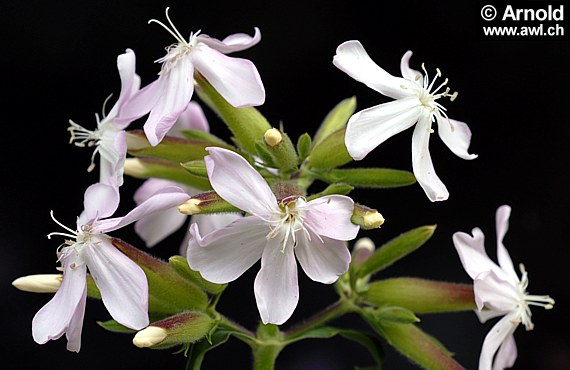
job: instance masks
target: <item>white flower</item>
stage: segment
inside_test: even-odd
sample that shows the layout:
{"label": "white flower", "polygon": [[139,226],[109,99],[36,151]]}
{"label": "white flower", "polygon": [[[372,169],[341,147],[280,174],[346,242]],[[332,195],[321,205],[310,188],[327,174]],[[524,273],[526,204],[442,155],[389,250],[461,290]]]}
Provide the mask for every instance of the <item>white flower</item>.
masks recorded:
{"label": "white flower", "polygon": [[409,67],[408,62],[413,52],[409,51],[403,56],[401,63],[401,71],[403,78],[392,76],[373,62],[359,41],[346,41],[339,46],[333,60],[334,65],[358,81],[383,94],[396,100],[357,112],[350,119],[347,125],[345,143],[350,156],[356,160],[361,160],[372,150],[389,138],[417,123],[412,136],[412,157],[413,171],[418,181],[431,201],[447,200],[449,194],[445,186],[435,173],[429,151],[429,139],[432,132],[432,123],[437,122],[439,136],[452,152],[464,159],[473,159],[478,156],[467,152],[471,137],[471,132],[465,123],[447,118],[444,108],[437,100],[448,96],[452,102],[456,97],[458,92],[451,94],[445,79],[440,85],[435,85],[436,79],[442,75],[438,68],[435,77],[430,81],[422,64],[425,76]]}
{"label": "white flower", "polygon": [[205,279],[217,283],[225,283],[235,280],[261,258],[261,268],[255,280],[254,288],[258,309],[264,323],[282,324],[292,315],[299,298],[296,258],[306,273],[312,280],[327,284],[333,283],[341,275],[347,271],[350,260],[350,254],[344,241],[355,238],[360,227],[351,223],[354,203],[349,197],[337,195],[326,196],[307,202],[301,197],[289,197],[278,202],[266,181],[243,157],[231,151],[220,148],[207,148],[209,154],[205,159],[209,179],[213,188],[223,199],[252,215],[237,220],[225,227],[202,237],[196,224],[191,225],[187,257],[191,268],[200,272]]}
{"label": "white flower", "polygon": [[520,279],[515,271],[512,261],[503,243],[503,239],[508,229],[508,224],[511,208],[505,205],[498,208],[496,216],[497,242],[497,254],[499,265],[492,261],[485,252],[483,232],[478,228],[474,228],[472,232],[473,236],[459,231],[452,236],[455,246],[465,270],[474,281],[474,288],[475,298],[478,309],[477,314],[482,322],[498,316],[504,316],[493,327],[484,340],[479,363],[479,370],[500,370],[513,366],[517,355],[516,346],[513,335],[516,328],[521,322],[527,330],[531,330],[535,327],[531,320],[531,305],[552,309],[554,300],[548,296],[529,295],[526,290],[528,285],[528,274],[521,263],[520,268],[522,275]]}

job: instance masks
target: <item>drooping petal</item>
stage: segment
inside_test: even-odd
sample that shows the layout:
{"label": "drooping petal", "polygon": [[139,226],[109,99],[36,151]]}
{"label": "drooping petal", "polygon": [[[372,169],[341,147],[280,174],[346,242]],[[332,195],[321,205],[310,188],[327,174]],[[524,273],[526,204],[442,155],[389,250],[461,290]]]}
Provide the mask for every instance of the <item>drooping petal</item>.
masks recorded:
{"label": "drooping petal", "polygon": [[161,211],[142,218],[135,223],[134,228],[136,233],[144,240],[147,247],[152,247],[174,233],[181,228],[187,219],[186,215],[180,213],[176,207]]}
{"label": "drooping petal", "polygon": [[245,59],[229,57],[215,50],[204,44],[198,44],[194,49],[191,55],[195,67],[217,91],[225,99],[233,106],[237,108],[262,105],[265,100],[265,90],[257,69],[251,61]]}
{"label": "drooping petal", "polygon": [[136,92],[120,106],[118,114],[113,120],[114,123],[123,128],[131,122],[147,114],[156,104],[160,96],[162,87],[163,80],[159,78]]}
{"label": "drooping petal", "polygon": [[476,315],[481,323],[484,323],[489,320],[500,316],[505,316],[503,315],[508,314],[508,311],[503,311],[487,309],[482,309],[481,311],[477,310],[474,311]]}
{"label": "drooping petal", "polygon": [[187,130],[191,129],[205,132],[209,132],[209,125],[206,117],[202,109],[199,104],[192,100],[188,105],[186,109],[178,118],[175,124],[171,129],[169,133],[170,136],[181,137],[185,137],[179,131],[183,130]]}
{"label": "drooping petal", "polygon": [[414,130],[412,138],[412,158],[413,172],[418,182],[423,189],[428,197],[432,201],[442,201],[448,199],[449,193],[446,187],[436,174],[429,151],[429,139],[432,131],[431,126],[431,119],[429,114],[422,113]]}
{"label": "drooping petal", "polygon": [[514,364],[516,360],[517,356],[517,349],[515,340],[513,335],[509,335],[505,340],[500,347],[495,357],[493,365],[493,370],[502,370],[506,368],[511,368]]}
{"label": "drooping petal", "polygon": [[119,323],[132,329],[139,330],[149,325],[148,310],[148,285],[145,273],[138,265],[113,246],[107,236],[100,236],[94,242],[85,246],[84,250],[86,262],[98,288],[101,293],[102,301],[112,317]]}
{"label": "drooping petal", "polygon": [[194,90],[194,77],[193,79],[194,67],[190,57],[182,57],[173,65],[167,70],[163,70],[161,75],[157,81],[160,87],[158,99],[150,112],[149,116],[143,127],[150,144],[154,146],[158,145],[174,124],[180,115],[186,108],[190,101]]}
{"label": "drooping petal", "polygon": [[133,199],[137,205],[139,205],[148,199],[153,195],[159,191],[166,187],[173,186],[178,186],[178,184],[172,181],[163,179],[151,178],[144,181],[140,187],[136,190],[133,196]]}
{"label": "drooping petal", "polygon": [[[62,283],[51,300],[37,312],[32,321],[32,334],[35,341],[39,344],[44,344],[48,341],[60,338],[68,329],[72,321],[83,317],[83,311],[85,306],[81,304],[81,299],[85,300],[86,288],[86,265],[77,262],[78,256],[73,247],[62,250],[64,256],[62,261],[64,272]],[[80,323],[74,322],[73,333],[76,335],[71,335],[71,340],[73,344],[71,347],[73,351],[79,351],[80,343],[80,338],[75,337],[82,332],[76,328]]]}
{"label": "drooping petal", "polygon": [[295,254],[303,270],[311,280],[327,284],[334,283],[338,278],[348,270],[351,257],[350,253],[344,241],[328,238],[324,236],[320,237],[309,231],[311,237],[310,241],[307,236],[303,232],[298,234],[299,241],[295,248]]}
{"label": "drooping petal", "polygon": [[[119,97],[116,103],[108,114],[107,117],[114,119],[119,113],[122,107],[140,87],[140,77],[135,73],[136,59],[134,51],[130,49],[127,49],[124,54],[119,55],[117,59],[117,65],[121,81],[121,89]],[[125,129],[131,121],[123,120],[119,124],[115,123],[119,129]]]}
{"label": "drooping petal", "polygon": [[411,96],[416,94],[417,87],[412,82],[402,78],[393,76],[377,65],[369,56],[360,42],[356,40],[343,42],[337,49],[336,54],[333,59],[333,64],[353,78],[362,83],[386,96],[398,99]]}
{"label": "drooping petal", "polygon": [[115,184],[120,187],[123,183],[124,165],[127,152],[126,132],[122,130],[119,131],[111,129],[105,129],[99,143],[100,165],[100,182],[107,184]]}
{"label": "drooping petal", "polygon": [[505,312],[514,311],[520,302],[520,298],[518,294],[518,288],[510,281],[504,281],[505,274],[498,275],[494,270],[482,272],[474,280],[474,290],[475,300],[479,310],[486,306],[490,309]]}
{"label": "drooping petal", "polygon": [[261,268],[256,277],[254,284],[254,289],[256,301],[261,318],[264,324],[270,323],[280,325],[287,321],[293,313],[297,305],[299,298],[299,292],[297,272],[297,267],[292,244],[292,239],[289,238],[287,244],[283,250],[282,245],[282,235],[277,235],[276,237],[269,239],[263,253],[261,261]]}
{"label": "drooping petal", "polygon": [[498,267],[488,256],[485,250],[484,241],[484,235],[479,228],[474,228],[472,231],[473,236],[463,232],[457,232],[453,234],[453,242],[459,256],[464,269],[471,278],[474,279],[479,275],[484,272],[498,269]]}
{"label": "drooping petal", "polygon": [[245,50],[257,44],[261,39],[261,34],[259,29],[255,27],[255,33],[253,37],[244,33],[237,33],[228,36],[221,41],[207,35],[201,34],[197,36],[197,40],[224,54]]}
{"label": "drooping petal", "polygon": [[519,279],[516,272],[511,258],[506,248],[503,243],[504,236],[508,230],[510,213],[511,213],[511,207],[507,205],[503,205],[497,209],[496,216],[497,249],[497,256],[499,264],[503,270],[514,280],[512,281],[518,281]]}
{"label": "drooping petal", "polygon": [[492,370],[493,358],[499,347],[506,341],[508,337],[513,335],[517,325],[513,324],[514,315],[510,314],[505,316],[495,324],[485,338],[482,348],[479,361],[479,370]]}
{"label": "drooping petal", "polygon": [[66,349],[70,351],[76,352],[80,352],[81,342],[81,337],[84,319],[85,310],[86,304],[87,293],[87,289],[84,289],[82,296],[70,321],[68,327],[66,331],[66,335],[67,343]]}
{"label": "drooping petal", "polygon": [[419,100],[415,97],[411,97],[386,103],[360,111],[353,115],[348,122],[345,137],[345,143],[348,151],[351,157],[356,160],[361,160],[371,151],[386,140],[410,127],[417,122],[421,111]]}
{"label": "drooping petal", "polygon": [[93,230],[103,233],[116,230],[151,214],[171,208],[179,206],[191,197],[178,187],[174,186],[169,186],[159,190],[148,199],[133,209],[133,210],[123,217],[118,217],[104,220],[100,220],[94,225]]}
{"label": "drooping petal", "polygon": [[354,210],[354,203],[352,199],[346,196],[338,195],[329,195],[308,202],[304,214],[304,223],[319,235],[339,240],[351,240],[355,238],[360,228],[351,222],[351,218]]}
{"label": "drooping petal", "polygon": [[89,223],[94,220],[111,216],[116,210],[119,204],[119,193],[117,187],[103,183],[96,183],[87,188],[84,194],[84,210],[77,221],[78,228]]}
{"label": "drooping petal", "polygon": [[463,122],[446,118],[437,113],[438,133],[440,138],[453,153],[462,159],[471,160],[479,156],[475,154],[469,154],[468,151],[472,134],[468,126]]}
{"label": "drooping petal", "polygon": [[400,67],[401,73],[404,78],[408,80],[413,81],[420,86],[423,86],[423,75],[418,71],[409,67],[409,61],[412,55],[412,51],[408,50],[403,56],[401,60]]}
{"label": "drooping petal", "polygon": [[241,210],[257,215],[263,218],[270,218],[273,212],[279,212],[276,199],[269,186],[265,180],[243,157],[236,153],[226,149],[214,147],[208,147],[209,156],[204,157],[209,179],[213,189],[224,199]]}
{"label": "drooping petal", "polygon": [[202,237],[196,223],[190,226],[190,238],[187,253],[188,265],[194,270],[199,271],[204,278],[209,281],[222,284],[235,280],[261,258],[266,241],[266,236],[270,230],[265,222],[253,216],[238,219],[223,228],[212,232]]}

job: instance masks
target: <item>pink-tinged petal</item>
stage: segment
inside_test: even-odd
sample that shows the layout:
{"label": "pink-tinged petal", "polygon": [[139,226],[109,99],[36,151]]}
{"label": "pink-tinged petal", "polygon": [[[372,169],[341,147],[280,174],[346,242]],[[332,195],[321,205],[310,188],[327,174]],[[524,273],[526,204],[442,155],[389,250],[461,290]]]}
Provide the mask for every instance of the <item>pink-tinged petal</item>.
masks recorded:
{"label": "pink-tinged petal", "polygon": [[97,183],[88,187],[84,194],[84,210],[77,221],[78,228],[91,222],[94,220],[111,216],[116,210],[119,204],[119,193],[117,187],[103,183]]}
{"label": "pink-tinged petal", "polygon": [[261,39],[261,34],[259,29],[255,27],[255,33],[253,37],[244,33],[233,34],[228,36],[221,41],[204,34],[197,36],[197,40],[222,53],[227,54],[233,52],[241,51],[249,48],[257,44]]}
{"label": "pink-tinged petal", "polygon": [[178,118],[174,126],[170,129],[169,135],[177,137],[185,137],[179,132],[182,130],[187,130],[191,129],[205,132],[209,132],[209,125],[206,117],[203,110],[197,102],[191,101],[188,105],[186,109]]}
{"label": "pink-tinged petal", "polygon": [[191,217],[191,222],[197,224],[202,235],[206,235],[214,231],[222,228],[239,219],[243,217],[240,213],[231,212],[231,213],[204,214],[195,215]]}
{"label": "pink-tinged petal", "polygon": [[175,207],[179,206],[190,198],[183,190],[175,186],[169,186],[158,191],[145,201],[136,207],[124,217],[120,217],[98,221],[94,226],[93,230],[103,233],[116,230],[151,214]]}
{"label": "pink-tinged petal", "polygon": [[261,258],[266,241],[266,236],[270,230],[265,222],[253,216],[238,219],[225,227],[201,237],[197,224],[192,224],[190,228],[191,235],[188,246],[187,255],[189,266],[194,270],[199,271],[206,280],[221,284],[235,280]]}
{"label": "pink-tinged petal", "polygon": [[303,232],[298,234],[299,241],[295,248],[295,254],[304,272],[314,281],[326,284],[334,283],[338,278],[348,270],[351,257],[350,253],[345,242],[340,240],[332,239],[325,237],[319,237],[309,231],[311,237],[310,241],[307,236]]}
{"label": "pink-tinged petal", "polygon": [[400,67],[401,73],[404,78],[408,80],[413,81],[420,86],[423,86],[423,75],[418,71],[409,67],[409,61],[412,55],[412,51],[408,50],[403,56],[401,60]]}
{"label": "pink-tinged petal", "polygon": [[514,280],[512,281],[518,281],[519,279],[514,267],[512,260],[506,248],[503,243],[504,236],[508,230],[509,224],[509,219],[511,211],[511,207],[507,205],[503,205],[497,209],[496,216],[497,249],[497,255],[499,264],[503,270]]}
{"label": "pink-tinged petal", "polygon": [[481,311],[477,310],[474,311],[476,315],[481,323],[484,323],[489,320],[500,316],[503,316],[509,313],[509,311],[503,311],[488,309],[482,309]]}
{"label": "pink-tinged petal", "polygon": [[134,227],[135,231],[144,241],[147,247],[152,247],[174,233],[182,227],[187,219],[186,215],[180,213],[176,207],[161,211],[142,218],[135,223]]}
{"label": "pink-tinged petal", "polygon": [[[115,105],[107,116],[115,118],[120,111],[122,106],[130,99],[133,94],[137,92],[140,87],[140,77],[135,72],[136,59],[135,54],[131,49],[127,49],[125,53],[118,56],[117,60],[117,64],[121,80],[121,91],[118,99]],[[130,122],[123,120],[120,125],[116,125],[121,129],[125,129]]]}
{"label": "pink-tinged petal", "polygon": [[194,49],[192,55],[193,62],[195,67],[227,102],[237,108],[262,105],[265,100],[265,90],[257,69],[251,61],[245,59],[229,57],[215,50],[204,44],[198,44]]}
{"label": "pink-tinged petal", "polygon": [[351,240],[355,238],[360,228],[351,222],[351,218],[354,210],[354,203],[352,199],[346,196],[338,195],[329,195],[311,201],[306,204],[306,209],[303,214],[304,218],[304,223],[319,235],[338,240]]}
{"label": "pink-tinged petal", "polygon": [[428,197],[432,202],[437,201],[442,201],[448,199],[449,193],[447,189],[435,172],[429,151],[429,139],[432,131],[431,126],[431,121],[430,114],[421,114],[412,136],[412,158],[413,172],[418,182],[425,192]]}
{"label": "pink-tinged petal", "polygon": [[66,333],[67,344],[66,349],[70,351],[76,352],[80,352],[81,342],[81,337],[84,319],[85,310],[86,304],[87,293],[87,289],[85,289],[73,315],[69,323]]}
{"label": "pink-tinged petal", "polygon": [[473,236],[463,232],[457,232],[453,234],[453,242],[459,256],[464,269],[471,278],[474,279],[479,275],[484,272],[498,269],[498,267],[488,256],[485,250],[484,241],[484,235],[479,228],[474,228],[472,231]]}
{"label": "pink-tinged petal", "polygon": [[280,325],[287,321],[293,313],[297,305],[299,298],[299,292],[297,272],[297,267],[291,238],[283,251],[282,246],[282,235],[277,235],[276,237],[269,239],[263,253],[261,261],[261,268],[256,277],[254,284],[254,288],[255,296],[259,312],[263,323],[266,324],[270,323]]}
{"label": "pink-tinged petal", "polygon": [[411,96],[416,94],[417,86],[406,79],[393,76],[377,65],[369,56],[360,42],[356,40],[351,40],[344,43],[337,47],[336,54],[333,59],[333,64],[353,78],[362,83],[386,96],[398,99]]}
{"label": "pink-tinged petal", "polygon": [[345,144],[351,157],[356,160],[361,160],[371,151],[386,140],[410,127],[417,122],[421,111],[419,100],[415,97],[411,97],[386,103],[360,111],[353,115],[348,122],[345,137]]}
{"label": "pink-tinged petal", "polygon": [[[86,299],[86,266],[78,262],[79,258],[73,247],[62,250],[65,255],[62,260],[64,271],[62,283],[51,300],[37,312],[32,321],[32,334],[35,341],[39,344],[44,344],[48,341],[60,338],[68,329],[72,321],[84,317],[83,316],[84,305],[81,305],[81,301]],[[80,343],[80,338],[76,338],[73,334],[72,339],[72,350],[79,351]],[[74,334],[81,333],[77,328],[78,323],[74,321]]]}
{"label": "pink-tinged petal", "polygon": [[180,115],[186,108],[190,101],[194,90],[194,77],[193,79],[194,67],[190,57],[182,57],[169,70],[163,71],[158,80],[160,87],[159,97],[152,109],[148,118],[143,127],[150,144],[154,146],[158,145],[174,124]]}
{"label": "pink-tinged petal", "polygon": [[514,332],[517,326],[515,323],[513,325],[514,315],[510,314],[505,316],[494,325],[490,332],[486,336],[483,344],[479,361],[479,370],[492,370],[493,359],[498,349]]}
{"label": "pink-tinged petal", "polygon": [[118,116],[113,119],[113,122],[122,128],[126,126],[131,122],[147,114],[156,104],[160,96],[164,78],[160,78],[158,79],[136,92],[126,101],[119,108]]}
{"label": "pink-tinged petal", "polygon": [[506,368],[511,368],[514,364],[516,360],[517,356],[517,350],[516,343],[514,339],[514,335],[509,335],[505,340],[500,347],[495,358],[493,365],[493,370],[502,370]]}
{"label": "pink-tinged petal", "polygon": [[123,183],[124,165],[127,153],[127,149],[126,132],[122,130],[118,131],[110,129],[105,129],[99,143],[100,165],[100,183],[115,184],[120,187]]}
{"label": "pink-tinged petal", "polygon": [[113,246],[107,237],[102,236],[84,247],[85,258],[90,272],[101,294],[102,300],[113,319],[123,325],[132,329],[139,330],[149,325],[148,310],[148,285],[145,273],[138,265]]}
{"label": "pink-tinged petal", "polygon": [[492,270],[490,271],[483,272],[474,279],[474,290],[475,300],[479,310],[480,310],[485,306],[493,310],[507,312],[515,310],[520,302],[520,298],[518,294],[518,289],[510,280],[504,280],[505,274],[498,274]]}
{"label": "pink-tinged petal", "polygon": [[161,190],[166,187],[173,186],[178,186],[175,182],[168,180],[153,178],[151,178],[144,181],[140,187],[136,190],[133,196],[133,199],[137,205],[139,205],[148,199],[157,192]]}
{"label": "pink-tinged petal", "polygon": [[214,147],[207,147],[209,155],[204,158],[210,182],[214,190],[224,199],[241,210],[257,215],[263,218],[269,218],[275,212],[280,212],[277,203],[276,199],[265,179],[240,155],[232,151],[226,149]]}
{"label": "pink-tinged petal", "polygon": [[468,126],[463,122],[446,118],[438,114],[437,116],[438,130],[439,137],[454,154],[463,159],[468,160],[476,159],[479,156],[475,154],[469,154],[468,151],[472,134]]}

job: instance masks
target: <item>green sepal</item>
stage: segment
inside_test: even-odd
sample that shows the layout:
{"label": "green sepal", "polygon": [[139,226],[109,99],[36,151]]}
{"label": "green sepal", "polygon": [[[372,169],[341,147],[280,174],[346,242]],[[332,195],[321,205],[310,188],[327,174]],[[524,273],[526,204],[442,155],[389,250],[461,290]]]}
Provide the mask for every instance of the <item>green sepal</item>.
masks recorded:
{"label": "green sepal", "polygon": [[264,165],[272,168],[276,168],[278,167],[275,163],[272,155],[268,148],[263,139],[259,139],[254,143],[257,156],[263,161]]}
{"label": "green sepal", "polygon": [[280,132],[282,139],[278,144],[272,146],[268,144],[263,140],[266,149],[272,159],[272,163],[284,173],[289,173],[295,170],[299,162],[299,158],[292,142],[288,135],[284,132],[280,130]]}
{"label": "green sepal", "polygon": [[227,284],[218,284],[210,282],[204,279],[198,271],[191,270],[189,266],[186,258],[182,256],[176,255],[169,258],[169,263],[176,272],[181,276],[205,291],[212,294],[218,294],[224,290]]}
{"label": "green sepal", "polygon": [[148,157],[159,158],[169,160],[176,162],[186,162],[201,159],[208,154],[204,148],[214,146],[223,147],[230,150],[236,150],[228,145],[223,146],[216,142],[213,143],[205,140],[191,140],[183,138],[168,136],[164,137],[160,143],[153,147],[148,141],[142,130],[131,130],[126,133],[129,154],[138,157]]}
{"label": "green sepal", "polygon": [[336,105],[327,115],[321,124],[315,135],[314,141],[314,145],[317,145],[330,135],[335,132],[345,127],[349,119],[356,109],[356,97],[352,97],[343,100]]}
{"label": "green sepal", "polygon": [[310,135],[308,133],[304,133],[298,138],[296,146],[299,157],[299,163],[301,163],[310,155],[312,143]]}
{"label": "green sepal", "polygon": [[336,194],[343,195],[347,195],[355,188],[349,184],[339,183],[334,183],[336,184],[331,184],[326,188],[322,191],[318,193],[310,195],[307,199],[308,201],[322,197],[328,195],[332,195]]}
{"label": "green sepal", "polygon": [[411,311],[407,309],[402,307],[385,305],[380,307],[376,309],[371,310],[372,316],[376,320],[380,322],[385,325],[396,323],[397,324],[407,324],[416,323],[421,320]]}
{"label": "green sepal", "polygon": [[198,73],[195,73],[195,80],[197,81],[196,92],[207,105],[222,118],[236,139],[236,144],[250,153],[256,153],[255,146],[256,141],[263,138],[264,134],[271,126],[264,116],[254,107],[235,108],[225,100],[205,78]]}
{"label": "green sepal", "polygon": [[204,160],[196,160],[192,161],[186,162],[180,164],[186,171],[192,175],[197,177],[208,178],[208,175],[206,167]]}
{"label": "green sepal", "polygon": [[208,297],[206,293],[198,287],[179,275],[169,264],[144,252],[117,238],[112,238],[112,243],[116,247],[143,269],[147,278],[149,293],[149,312],[153,312],[171,314],[193,309],[206,309],[208,302]]}
{"label": "green sepal", "polygon": [[209,191],[202,193],[193,196],[178,208],[180,212],[188,215],[216,213],[235,212],[240,212],[242,211],[222,198],[214,191]]}
{"label": "green sepal", "polygon": [[211,190],[211,185],[207,177],[194,175],[184,168],[180,163],[162,159],[154,158],[142,158],[127,158],[125,164],[125,174],[139,179],[158,178],[169,180],[182,184],[188,185],[199,190]]}
{"label": "green sepal", "polygon": [[391,188],[411,185],[416,182],[415,176],[409,171],[381,168],[352,168],[350,169],[333,169],[327,172],[320,174],[319,178],[329,183],[342,182],[358,187],[369,188]]}
{"label": "green sepal", "polygon": [[341,166],[352,161],[352,159],[347,150],[344,142],[345,132],[346,130],[343,128],[332,133],[314,146],[308,159],[309,167],[316,170],[322,170]]}
{"label": "green sepal", "polygon": [[435,225],[429,225],[416,228],[402,234],[388,242],[376,250],[373,255],[355,270],[357,277],[363,277],[367,275],[375,273],[391,265],[397,261],[421,247],[426,241],[430,239],[434,232],[436,227]]}
{"label": "green sepal", "polygon": [[166,349],[178,345],[185,345],[190,343],[194,343],[205,337],[215,325],[216,321],[207,314],[199,311],[186,311],[152,323],[151,326],[166,329],[167,335],[163,341],[156,345],[148,347],[154,349]]}
{"label": "green sepal", "polygon": [[214,135],[200,130],[188,129],[179,131],[184,135],[184,137],[190,140],[205,141],[216,145],[212,145],[225,148],[231,148],[231,145],[230,145],[221,139]]}
{"label": "green sepal", "polygon": [[185,370],[200,370],[202,363],[207,352],[227,342],[231,334],[229,330],[218,329],[211,334],[209,338],[204,338],[197,342],[193,344],[190,350],[189,354],[189,358]]}
{"label": "green sepal", "polygon": [[417,278],[402,277],[376,281],[368,285],[367,291],[361,296],[365,301],[377,305],[392,305],[404,307],[416,313],[431,313],[465,311],[475,310],[476,308],[473,289],[473,285],[443,282]]}

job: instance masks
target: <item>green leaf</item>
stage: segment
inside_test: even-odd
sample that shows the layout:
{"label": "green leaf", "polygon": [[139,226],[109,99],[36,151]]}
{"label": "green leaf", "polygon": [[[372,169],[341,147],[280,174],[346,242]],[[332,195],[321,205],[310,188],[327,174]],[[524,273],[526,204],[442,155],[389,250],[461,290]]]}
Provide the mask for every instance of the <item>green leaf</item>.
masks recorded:
{"label": "green leaf", "polygon": [[310,154],[311,150],[311,144],[312,146],[310,134],[306,133],[303,133],[298,139],[296,147],[297,147],[297,151],[299,156],[299,163],[303,162]]}
{"label": "green leaf", "polygon": [[200,341],[193,344],[190,350],[189,357],[188,361],[186,365],[186,370],[200,370],[202,363],[207,352],[227,342],[232,332],[226,330],[218,329],[210,336],[208,341],[205,338]]}
{"label": "green leaf", "polygon": [[343,128],[329,135],[313,147],[313,149],[308,159],[310,168],[318,170],[322,170],[341,166],[352,161],[352,159],[347,150],[344,142],[345,132],[346,130]]}
{"label": "green leaf", "polygon": [[363,299],[370,303],[378,305],[392,305],[404,307],[416,313],[431,313],[464,311],[476,309],[472,285],[451,283],[415,278],[392,278],[371,283],[366,291],[363,295]]}
{"label": "green leaf", "polygon": [[137,331],[126,327],[121,324],[120,324],[114,320],[110,320],[106,321],[97,321],[97,324],[103,328],[111,332],[117,333],[128,334],[132,334],[137,332]]}
{"label": "green leaf", "polygon": [[315,135],[314,145],[317,145],[333,133],[345,127],[349,119],[356,109],[356,97],[352,97],[343,100],[334,107],[327,115],[321,124]]}
{"label": "green leaf", "polygon": [[411,172],[400,170],[381,168],[355,168],[353,169],[334,169],[322,174],[321,178],[329,183],[340,182],[346,183],[357,187],[372,188],[390,188],[406,186],[413,184],[416,182],[415,176]]}
{"label": "green leaf", "polygon": [[347,184],[341,183],[334,183],[336,184],[331,184],[326,188],[322,191],[316,194],[311,195],[306,199],[309,201],[323,196],[336,194],[345,195],[349,194],[354,188],[353,186]]}
{"label": "green leaf", "polygon": [[430,226],[424,226],[413,229],[393,239],[379,248],[371,257],[355,270],[357,277],[363,277],[367,275],[375,273],[387,267],[421,247],[426,241],[430,239],[436,228],[435,224]]}

